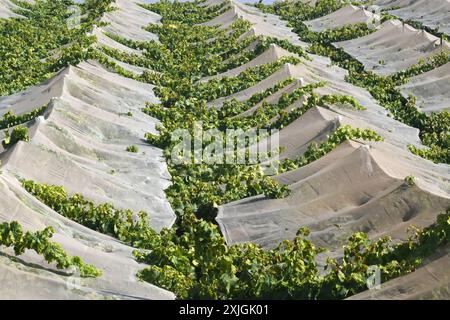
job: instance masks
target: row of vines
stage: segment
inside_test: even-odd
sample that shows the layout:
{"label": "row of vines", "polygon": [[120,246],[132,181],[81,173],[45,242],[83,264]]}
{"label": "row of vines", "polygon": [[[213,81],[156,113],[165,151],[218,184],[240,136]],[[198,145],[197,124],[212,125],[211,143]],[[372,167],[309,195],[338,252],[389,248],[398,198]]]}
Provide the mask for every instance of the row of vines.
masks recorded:
{"label": "row of vines", "polygon": [[[65,66],[73,65],[88,58],[89,48],[95,39],[86,35],[106,10],[110,10],[109,5],[112,1],[94,0],[87,0],[81,5],[83,17],[79,28],[69,28],[67,22],[70,15],[68,7],[74,3],[68,0],[36,1],[33,5],[25,1],[14,0],[18,8],[15,12],[23,17],[18,18],[0,19],[0,96],[8,95],[23,90],[28,87],[42,82],[48,79]],[[73,257],[67,254],[59,244],[50,241],[55,231],[50,227],[40,231],[30,232],[24,232],[19,222],[12,222],[0,224],[0,246],[11,247],[16,255],[21,255],[27,250],[32,250],[43,257],[48,263],[55,263],[58,269],[76,269],[77,274],[82,277],[98,277],[103,273],[93,266],[85,263],[78,257]],[[20,140],[29,141],[28,129],[24,124],[44,114],[47,104],[27,113],[18,115],[11,111],[6,112],[0,119],[0,129],[5,129],[5,137],[2,142],[3,149],[7,149]]]}

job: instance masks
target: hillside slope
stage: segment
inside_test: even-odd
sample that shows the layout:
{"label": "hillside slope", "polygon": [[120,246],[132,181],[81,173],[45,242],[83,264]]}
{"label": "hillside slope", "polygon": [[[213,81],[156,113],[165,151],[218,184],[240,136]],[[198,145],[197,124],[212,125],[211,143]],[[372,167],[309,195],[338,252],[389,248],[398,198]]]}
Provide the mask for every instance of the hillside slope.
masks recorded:
{"label": "hillside slope", "polygon": [[[31,249],[16,258],[13,248],[0,247],[0,299],[164,299],[185,298],[218,299],[246,298],[319,299],[449,299],[450,119],[447,73],[450,57],[450,47],[445,38],[380,13],[375,15],[364,8],[335,2],[335,6],[311,5],[300,2],[250,6],[237,1],[212,0],[180,3],[160,2],[142,4],[135,0],[115,0],[102,6],[91,0],[83,5],[82,25],[76,30],[66,30],[64,5],[54,2],[61,14],[53,26],[60,33],[53,46],[28,49],[35,62],[36,74],[25,79],[13,69],[28,68],[19,52],[1,84],[0,111],[3,145],[0,149],[0,223],[18,222],[26,231],[36,232],[50,226],[56,231],[52,239],[72,256],[77,256],[103,273],[98,277],[82,277],[75,269],[58,268]],[[279,148],[259,165],[175,161],[178,129],[193,137],[211,134],[217,143],[228,129],[271,130],[272,136],[248,142],[249,153],[256,153],[276,138]],[[447,32],[445,17],[414,1],[374,1],[382,7],[399,7],[390,14]],[[0,20],[39,26],[51,9],[30,4],[26,9],[35,13],[18,17],[13,2],[0,1]],[[369,290],[366,282],[373,265],[381,271],[381,289]],[[14,140],[14,134],[27,133]],[[7,233],[0,240],[6,245]]]}

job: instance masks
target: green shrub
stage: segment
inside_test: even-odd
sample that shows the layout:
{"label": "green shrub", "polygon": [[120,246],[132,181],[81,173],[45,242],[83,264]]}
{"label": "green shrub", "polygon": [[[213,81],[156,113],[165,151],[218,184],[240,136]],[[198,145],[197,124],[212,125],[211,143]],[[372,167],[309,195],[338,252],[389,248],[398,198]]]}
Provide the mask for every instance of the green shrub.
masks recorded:
{"label": "green shrub", "polygon": [[126,149],[126,151],[133,153],[138,153],[139,149],[137,146],[133,145],[129,146]]}
{"label": "green shrub", "polygon": [[416,185],[416,178],[414,176],[410,175],[411,176],[407,176],[405,179],[406,184],[409,186],[411,186],[411,187]]}
{"label": "green shrub", "polygon": [[9,130],[5,130],[5,137],[3,141],[2,142],[3,148],[7,149],[15,144],[19,141],[25,141],[25,142],[29,141],[28,128],[24,126],[20,125],[19,125],[15,127],[14,127],[11,134],[10,135]]}

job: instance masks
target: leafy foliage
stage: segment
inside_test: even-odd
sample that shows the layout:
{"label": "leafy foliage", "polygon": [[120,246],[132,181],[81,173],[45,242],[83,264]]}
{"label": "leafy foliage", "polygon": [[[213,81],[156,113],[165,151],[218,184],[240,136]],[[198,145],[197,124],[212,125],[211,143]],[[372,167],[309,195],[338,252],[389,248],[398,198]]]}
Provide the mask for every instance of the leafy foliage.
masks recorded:
{"label": "leafy foliage", "polygon": [[167,24],[179,22],[181,20],[188,25],[199,24],[211,20],[225,11],[230,7],[228,1],[223,1],[222,3],[212,6],[199,6],[199,4],[205,1],[180,2],[174,7],[169,0],[164,0],[159,2],[150,4],[142,4],[143,7],[159,14],[163,17],[162,22]]}
{"label": "leafy foliage", "polygon": [[21,226],[18,222],[14,221],[13,222],[0,224],[0,245],[13,248],[16,256],[23,254],[28,249],[33,250],[38,254],[43,256],[48,263],[56,262],[57,269],[67,269],[71,267],[74,267],[78,269],[81,277],[97,277],[103,273],[91,265],[86,264],[78,257],[74,257],[70,256],[64,251],[60,245],[49,240],[54,235],[54,231],[50,226],[41,231],[37,231],[33,233],[28,231],[24,233]]}
{"label": "leafy foliage", "polygon": [[61,187],[57,186],[45,185],[38,184],[32,181],[22,180],[22,185],[26,190],[48,206],[65,217],[70,219],[93,230],[112,236],[135,247],[142,248],[150,248],[157,237],[157,233],[148,226],[148,217],[146,213],[141,212],[135,216],[130,210],[119,210],[108,204],[95,205],[93,202],[87,200],[81,195],[77,194],[69,197],[65,190]]}
{"label": "leafy foliage", "polygon": [[140,150],[139,149],[137,146],[133,145],[129,146],[126,149],[127,152],[136,153]]}
{"label": "leafy foliage", "polygon": [[5,137],[2,142],[3,148],[7,149],[15,144],[19,141],[25,141],[25,142],[29,141],[28,128],[24,126],[20,125],[14,127],[11,134],[10,134],[9,130],[5,130]]}
{"label": "leafy foliage", "polygon": [[23,114],[19,115],[14,115],[13,111],[9,111],[6,113],[4,115],[0,120],[0,129],[3,129],[12,127],[30,121],[35,118],[42,115],[45,111],[47,107],[48,106],[44,106],[42,107],[34,110],[28,113]]}

